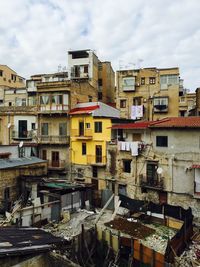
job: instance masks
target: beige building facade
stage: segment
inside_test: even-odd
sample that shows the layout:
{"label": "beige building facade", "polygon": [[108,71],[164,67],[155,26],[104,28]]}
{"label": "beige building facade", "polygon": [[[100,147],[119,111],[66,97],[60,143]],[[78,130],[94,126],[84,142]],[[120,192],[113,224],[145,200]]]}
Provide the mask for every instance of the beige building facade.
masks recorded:
{"label": "beige building facade", "polygon": [[179,69],[177,68],[160,69],[156,68],[142,68],[144,69],[128,70],[123,70],[117,71],[117,75],[116,80],[117,80],[116,97],[116,105],[120,112],[122,118],[127,118],[137,120],[155,120],[171,116],[175,117],[179,115]]}

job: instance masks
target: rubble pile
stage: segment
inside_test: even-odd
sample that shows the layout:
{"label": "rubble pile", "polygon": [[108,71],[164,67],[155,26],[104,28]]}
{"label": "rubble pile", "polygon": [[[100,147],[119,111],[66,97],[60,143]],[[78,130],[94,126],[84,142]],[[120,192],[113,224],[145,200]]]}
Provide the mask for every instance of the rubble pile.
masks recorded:
{"label": "rubble pile", "polygon": [[152,224],[149,225],[149,227],[155,229],[155,234],[151,235],[146,238],[141,240],[141,243],[146,246],[162,254],[165,254],[166,248],[169,240],[176,234],[176,230],[173,229],[162,225]]}
{"label": "rubble pile", "polygon": [[200,234],[199,234],[194,238],[193,238],[192,242],[187,250],[186,249],[180,257],[176,257],[176,266],[181,266],[188,267],[195,266],[193,267],[200,266]]}

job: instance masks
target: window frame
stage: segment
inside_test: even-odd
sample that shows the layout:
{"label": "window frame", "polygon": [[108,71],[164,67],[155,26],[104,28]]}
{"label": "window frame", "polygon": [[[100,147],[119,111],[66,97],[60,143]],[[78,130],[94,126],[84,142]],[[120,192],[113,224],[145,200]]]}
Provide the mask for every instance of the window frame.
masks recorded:
{"label": "window frame", "polygon": [[156,84],[156,77],[149,77],[149,84],[152,84],[150,85],[155,84]]}
{"label": "window frame", "polygon": [[102,133],[103,124],[102,121],[95,121],[94,124],[94,129],[95,133]]}
{"label": "window frame", "polygon": [[120,108],[126,108],[126,99],[121,99],[120,102]]}
{"label": "window frame", "polygon": [[156,138],[156,147],[168,147],[168,136],[166,135],[157,135]]}

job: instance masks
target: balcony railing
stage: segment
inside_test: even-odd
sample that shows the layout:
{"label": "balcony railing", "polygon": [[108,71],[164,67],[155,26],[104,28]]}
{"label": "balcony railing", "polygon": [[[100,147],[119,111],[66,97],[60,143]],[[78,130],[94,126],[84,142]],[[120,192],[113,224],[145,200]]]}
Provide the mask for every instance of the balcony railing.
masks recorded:
{"label": "balcony railing", "polygon": [[13,130],[12,133],[12,139],[21,140],[32,140],[36,135],[33,130],[31,131],[23,131],[21,132]]}
{"label": "balcony railing", "polygon": [[69,136],[63,135],[50,135],[46,136],[42,135],[43,136],[39,136],[38,139],[39,143],[48,144],[69,144],[69,140],[70,140]]}
{"label": "balcony railing", "polygon": [[60,160],[56,161],[48,160],[48,169],[65,169],[66,165],[66,164],[65,160]]}
{"label": "balcony railing", "polygon": [[80,133],[79,130],[80,129],[72,129],[71,132],[71,136],[74,137],[78,138],[79,139],[83,139],[81,138],[85,139],[89,139],[92,138],[93,134],[93,133],[92,129],[84,129],[84,131]]}
{"label": "balcony railing", "polygon": [[65,112],[69,110],[69,105],[60,104],[56,104],[50,105],[46,104],[48,105],[39,105],[38,107],[38,111],[43,112]]}
{"label": "balcony railing", "polygon": [[106,156],[96,155],[87,155],[87,164],[96,165],[101,165],[99,166],[106,165]]}
{"label": "balcony railing", "polygon": [[147,179],[146,177],[142,176],[140,178],[140,185],[141,187],[153,189],[158,190],[163,190],[164,188],[164,183],[163,178],[160,178],[160,179],[157,177],[155,177],[151,179]]}

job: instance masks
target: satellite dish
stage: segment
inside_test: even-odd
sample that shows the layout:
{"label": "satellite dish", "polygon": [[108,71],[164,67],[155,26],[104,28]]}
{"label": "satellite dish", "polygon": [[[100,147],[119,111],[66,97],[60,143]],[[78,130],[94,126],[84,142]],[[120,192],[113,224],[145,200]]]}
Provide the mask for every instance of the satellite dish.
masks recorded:
{"label": "satellite dish", "polygon": [[20,149],[23,145],[23,141],[22,140],[19,144]]}
{"label": "satellite dish", "polygon": [[11,123],[8,123],[7,128],[9,129],[11,127]]}
{"label": "satellite dish", "polygon": [[160,167],[158,167],[156,171],[158,174],[162,174],[163,173],[163,169]]}

